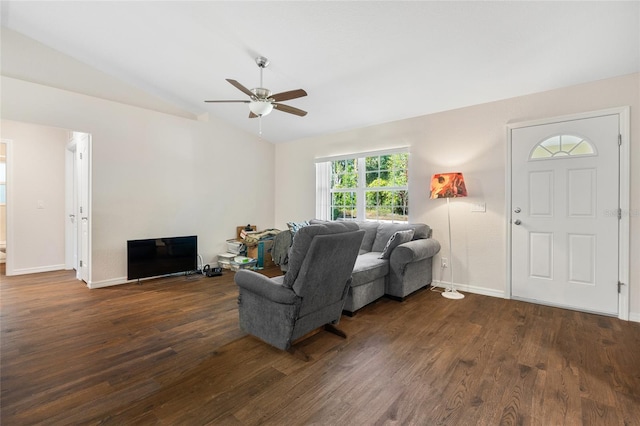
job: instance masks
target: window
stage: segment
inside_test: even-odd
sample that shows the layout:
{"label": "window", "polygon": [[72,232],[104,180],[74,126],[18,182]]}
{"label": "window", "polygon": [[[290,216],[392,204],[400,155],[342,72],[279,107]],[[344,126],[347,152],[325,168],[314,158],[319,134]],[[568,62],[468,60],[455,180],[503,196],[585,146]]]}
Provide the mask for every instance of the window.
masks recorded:
{"label": "window", "polygon": [[363,154],[354,158],[341,158],[317,163],[317,198],[317,217],[330,220],[347,219],[402,222],[408,222],[409,207],[408,186],[408,152],[402,151]]}
{"label": "window", "polygon": [[531,152],[530,157],[531,160],[557,158],[561,158],[569,156],[591,156],[596,155],[595,149],[591,143],[585,139],[574,135],[557,135],[546,139],[536,145]]}

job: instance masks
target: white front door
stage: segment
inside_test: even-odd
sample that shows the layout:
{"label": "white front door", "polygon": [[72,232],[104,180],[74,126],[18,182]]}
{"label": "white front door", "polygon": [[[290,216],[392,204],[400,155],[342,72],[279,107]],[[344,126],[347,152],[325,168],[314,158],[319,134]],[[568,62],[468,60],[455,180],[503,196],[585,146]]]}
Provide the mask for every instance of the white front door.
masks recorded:
{"label": "white front door", "polygon": [[620,120],[617,114],[511,129],[511,297],[538,303],[610,315],[618,315],[619,179],[619,150]]}

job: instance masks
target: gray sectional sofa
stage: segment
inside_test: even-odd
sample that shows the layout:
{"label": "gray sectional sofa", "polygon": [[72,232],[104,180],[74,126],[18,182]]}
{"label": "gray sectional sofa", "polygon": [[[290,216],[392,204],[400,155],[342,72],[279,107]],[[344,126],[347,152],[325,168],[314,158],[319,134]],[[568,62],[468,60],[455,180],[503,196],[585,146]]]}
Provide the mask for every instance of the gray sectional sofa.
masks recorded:
{"label": "gray sectional sofa", "polygon": [[[352,281],[343,311],[351,315],[361,308],[385,295],[400,300],[419,289],[428,286],[432,281],[432,257],[440,251],[440,243],[431,238],[431,228],[425,224],[416,224],[355,221],[359,229],[366,231],[352,274]],[[296,237],[287,229],[276,236],[273,248],[274,261],[286,272],[287,267],[286,250],[291,244],[292,238]],[[311,225],[325,222],[316,220],[310,220]],[[400,231],[391,243],[389,242],[397,231]],[[384,251],[385,258],[380,258]],[[411,241],[401,242],[408,238]],[[398,242],[402,243],[394,247]]]}

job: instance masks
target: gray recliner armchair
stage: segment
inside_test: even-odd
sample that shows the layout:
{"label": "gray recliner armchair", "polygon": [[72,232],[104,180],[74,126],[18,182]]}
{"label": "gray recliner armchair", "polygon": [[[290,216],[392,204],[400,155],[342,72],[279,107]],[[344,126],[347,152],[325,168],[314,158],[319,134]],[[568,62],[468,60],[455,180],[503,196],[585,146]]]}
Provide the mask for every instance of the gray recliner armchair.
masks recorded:
{"label": "gray recliner armchair", "polygon": [[[291,346],[292,342],[319,327],[338,324],[350,285],[352,271],[364,234],[355,223],[343,222],[333,222],[304,227],[296,233],[289,255],[289,268],[286,275],[272,278],[247,270],[239,270],[235,276],[235,281],[239,288],[239,321],[241,329],[280,349],[295,352]],[[340,335],[339,330],[330,326],[325,328]]]}

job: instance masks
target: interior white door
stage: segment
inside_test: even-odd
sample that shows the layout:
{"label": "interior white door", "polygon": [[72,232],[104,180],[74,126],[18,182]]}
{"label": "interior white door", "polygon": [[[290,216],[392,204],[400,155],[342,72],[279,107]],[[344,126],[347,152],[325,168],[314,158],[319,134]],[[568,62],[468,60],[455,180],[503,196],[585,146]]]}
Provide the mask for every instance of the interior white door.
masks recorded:
{"label": "interior white door", "polygon": [[512,297],[519,299],[584,311],[613,315],[618,314],[618,266],[619,150],[619,116],[614,114],[542,125],[511,129],[512,204],[511,209],[511,273]]}
{"label": "interior white door", "polygon": [[76,150],[76,141],[72,138],[67,146],[66,153],[66,180],[65,184],[66,188],[65,201],[66,216],[65,229],[65,264],[66,269],[71,269],[78,270],[78,222],[77,218],[78,208],[78,190],[77,186],[79,174],[77,169]]}

